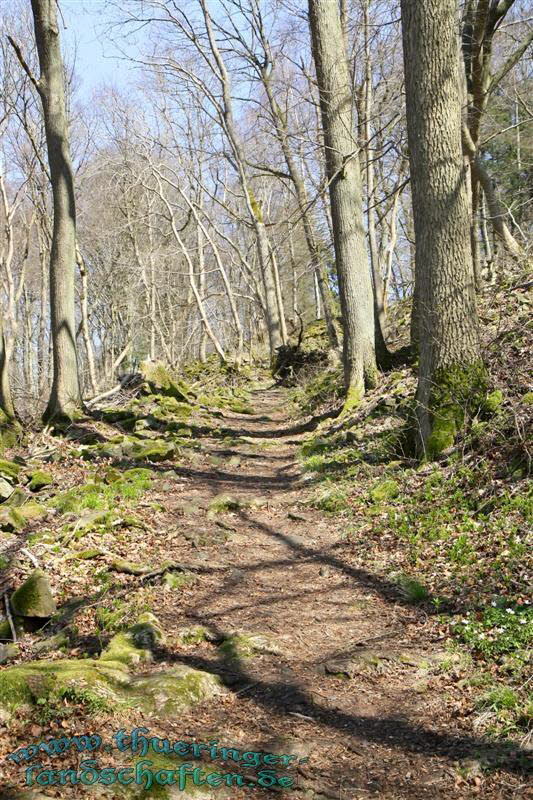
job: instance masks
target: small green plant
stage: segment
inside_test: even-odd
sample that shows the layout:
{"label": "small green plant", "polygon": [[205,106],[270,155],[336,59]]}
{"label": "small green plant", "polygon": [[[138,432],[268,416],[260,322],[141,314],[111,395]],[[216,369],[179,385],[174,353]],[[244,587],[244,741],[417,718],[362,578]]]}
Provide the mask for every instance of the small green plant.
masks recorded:
{"label": "small green plant", "polygon": [[82,705],[86,713],[91,714],[97,714],[103,712],[111,712],[111,708],[104,698],[88,690],[80,689],[73,687],[69,687],[61,691],[60,697],[64,701],[78,705]]}
{"label": "small green plant", "polygon": [[505,686],[501,686],[493,689],[479,699],[478,704],[478,708],[494,711],[509,710],[513,710],[518,706],[520,701],[517,693],[510,688]]}
{"label": "small green plant", "polygon": [[328,513],[337,514],[350,510],[350,506],[346,492],[341,487],[327,487],[317,494],[310,502],[313,507]]}
{"label": "small green plant", "polygon": [[468,612],[465,617],[452,626],[452,631],[472,649],[487,659],[491,659],[529,647],[533,640],[533,610],[530,605],[507,604],[494,601],[491,606],[475,614]]}
{"label": "small green plant", "polygon": [[416,579],[406,575],[400,575],[397,579],[397,583],[404,598],[410,603],[417,605],[427,602],[430,598],[430,594],[425,586],[421,582]]}
{"label": "small green plant", "polygon": [[465,534],[461,534],[455,541],[450,548],[449,553],[449,557],[452,562],[463,565],[471,563],[475,558],[474,550],[468,536]]}

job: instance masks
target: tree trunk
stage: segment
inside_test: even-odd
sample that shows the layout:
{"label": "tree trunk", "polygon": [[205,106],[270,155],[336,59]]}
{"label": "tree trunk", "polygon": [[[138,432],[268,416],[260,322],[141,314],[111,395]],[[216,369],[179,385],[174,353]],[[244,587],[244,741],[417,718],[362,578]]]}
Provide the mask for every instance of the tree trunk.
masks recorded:
{"label": "tree trunk", "polygon": [[416,399],[417,444],[420,455],[434,457],[452,444],[466,414],[475,407],[484,385],[484,371],[480,356],[470,233],[470,214],[467,186],[467,169],[463,161],[461,141],[461,114],[458,43],[455,25],[456,0],[401,0],[406,88],[407,121],[416,247],[415,279],[419,318],[419,378]]}
{"label": "tree trunk", "polygon": [[289,175],[293,184],[297,200],[300,215],[308,248],[315,274],[315,286],[320,290],[320,300],[323,308],[325,321],[331,347],[336,350],[339,346],[337,332],[335,326],[333,301],[327,275],[319,247],[314,233],[304,180],[298,168],[290,146],[286,114],[281,109],[275,99],[270,80],[270,73],[266,63],[261,71],[262,80],[268,100],[278,140],[282,150]]}
{"label": "tree trunk", "polygon": [[385,338],[386,315],[385,308],[385,290],[378,251],[374,210],[375,194],[374,151],[372,144],[372,134],[370,121],[373,102],[372,69],[369,29],[369,0],[365,1],[363,12],[364,20],[365,55],[364,104],[364,132],[365,150],[364,155],[367,191],[367,225],[373,288],[375,347],[377,360],[380,367],[386,367],[390,362],[390,357]]}
{"label": "tree trunk", "polygon": [[338,5],[330,0],[309,0],[309,12],[313,52],[319,89],[332,218],[335,253],[344,330],[343,347],[343,359],[347,409],[356,404],[364,394],[365,389],[375,385],[377,376],[374,342],[374,315],[372,286],[367,253],[363,217],[361,181],[357,143],[353,132],[351,82],[344,45]]}
{"label": "tree trunk", "polygon": [[81,308],[81,326],[87,361],[90,385],[92,396],[95,396],[98,392],[98,382],[96,377],[96,373],[94,353],[89,327],[88,296],[88,278],[86,265],[78,248],[76,251],[76,257],[81,280],[80,304]]}
{"label": "tree trunk", "polygon": [[37,85],[42,103],[53,197],[54,216],[50,260],[51,329],[52,334],[54,371],[51,394],[44,416],[47,420],[59,418],[72,419],[80,410],[82,405],[78,371],[75,326],[75,296],[76,230],[74,187],[70,155],[63,69],[57,20],[57,5],[55,0],[31,0],[34,22],[35,35],[41,73]]}
{"label": "tree trunk", "polygon": [[8,422],[15,419],[15,412],[11,393],[9,373],[9,363],[7,358],[5,337],[3,327],[3,321],[0,315],[0,423],[2,426]]}

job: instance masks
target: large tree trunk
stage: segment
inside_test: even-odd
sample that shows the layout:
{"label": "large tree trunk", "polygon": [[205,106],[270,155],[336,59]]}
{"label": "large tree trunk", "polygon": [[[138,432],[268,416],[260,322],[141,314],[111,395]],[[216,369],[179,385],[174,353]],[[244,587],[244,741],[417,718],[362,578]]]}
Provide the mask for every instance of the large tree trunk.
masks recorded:
{"label": "large tree trunk", "polygon": [[52,389],[44,419],[61,418],[72,418],[81,409],[81,396],[78,372],[75,326],[75,294],[76,234],[75,203],[73,177],[70,157],[63,66],[57,21],[57,3],[53,0],[31,0],[33,13],[35,34],[41,74],[37,84],[42,102],[53,197],[54,218],[50,260],[51,327],[52,331],[54,371]]}
{"label": "large tree trunk", "polygon": [[470,214],[467,184],[467,173],[462,154],[458,40],[455,26],[456,0],[401,0],[406,90],[407,120],[416,247],[415,277],[419,316],[420,364],[416,403],[418,449],[421,455],[433,457],[453,443],[457,432],[469,410],[475,405],[484,384],[484,372],[480,356],[470,233]]}
{"label": "large tree trunk", "polygon": [[332,218],[334,243],[344,330],[343,349],[344,376],[347,395],[346,407],[350,407],[360,400],[366,388],[376,385],[377,373],[374,344],[374,315],[372,286],[367,254],[363,217],[361,181],[357,143],[353,132],[351,83],[345,50],[338,5],[330,0],[308,0],[313,52],[319,88]]}

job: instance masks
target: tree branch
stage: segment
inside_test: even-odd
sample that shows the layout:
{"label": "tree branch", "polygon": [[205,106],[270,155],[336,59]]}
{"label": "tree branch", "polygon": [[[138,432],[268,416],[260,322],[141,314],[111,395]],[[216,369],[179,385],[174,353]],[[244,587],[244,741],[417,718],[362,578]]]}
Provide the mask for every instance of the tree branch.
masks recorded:
{"label": "tree branch", "polygon": [[16,41],[9,35],[6,36],[16,55],[18,60],[24,71],[39,94],[42,95],[42,86],[41,81],[36,79],[32,72],[23,55],[20,47]]}
{"label": "tree branch", "polygon": [[533,40],[533,28],[524,38],[515,51],[508,58],[501,67],[491,78],[488,91],[489,94],[496,88],[505,76],[518,62]]}

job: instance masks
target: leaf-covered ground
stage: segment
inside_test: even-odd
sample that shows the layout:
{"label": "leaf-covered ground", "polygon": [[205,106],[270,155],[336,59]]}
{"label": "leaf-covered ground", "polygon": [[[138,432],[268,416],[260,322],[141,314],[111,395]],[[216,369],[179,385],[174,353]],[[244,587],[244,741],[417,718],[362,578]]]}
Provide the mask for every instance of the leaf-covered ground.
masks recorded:
{"label": "leaf-covered ground", "polygon": [[[24,768],[4,758],[27,743],[96,731],[108,743],[116,730],[146,726],[152,735],[175,741],[218,742],[230,748],[297,755],[287,772],[298,786],[276,792],[281,797],[410,800],[421,798],[514,798],[527,795],[525,768],[531,750],[528,660],[532,623],[528,584],[531,507],[526,435],[531,397],[520,366],[504,386],[496,370],[495,391],[456,447],[437,464],[415,464],[402,449],[402,434],[415,382],[411,367],[399,367],[385,375],[379,389],[347,417],[333,417],[339,401],[337,372],[322,367],[292,390],[230,374],[187,375],[190,384],[156,385],[73,427],[64,438],[41,436],[22,455],[17,476],[4,474],[16,492],[2,506],[2,590],[9,598],[39,564],[48,577],[58,610],[46,624],[26,620],[16,642],[1,649],[0,695],[14,669],[47,662],[47,680],[31,678],[26,699],[15,712],[0,715],[3,798],[24,790]],[[185,668],[219,676],[211,694],[166,709],[143,700],[153,682],[181,674]],[[66,658],[77,676],[95,672],[121,683],[115,697],[83,677],[63,687],[56,674]],[[39,786],[39,797],[94,797],[91,787]],[[51,759],[40,753],[43,768],[73,767],[73,753]],[[250,787],[231,789],[231,799],[272,796],[272,792]],[[185,797],[164,787],[145,793],[131,786],[125,796]],[[486,328],[502,353],[508,340],[495,319]],[[101,753],[100,765],[131,763],[115,750]],[[517,333],[524,310],[515,313],[513,348],[524,348]],[[230,762],[208,762],[211,769],[242,771]],[[138,643],[139,624],[151,627],[150,641]],[[258,769],[246,768],[247,783],[256,783]],[[194,797],[223,797],[222,790],[214,789]]]}

